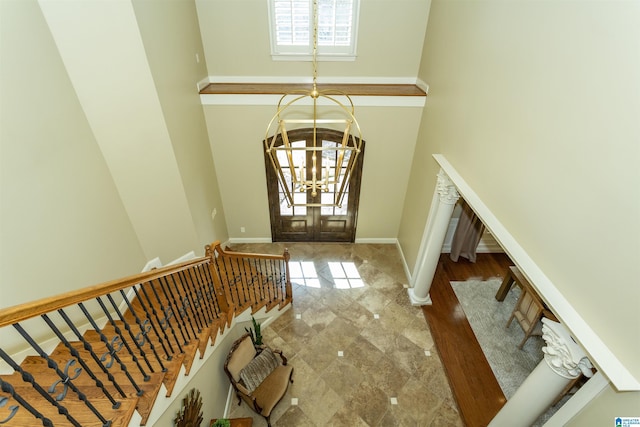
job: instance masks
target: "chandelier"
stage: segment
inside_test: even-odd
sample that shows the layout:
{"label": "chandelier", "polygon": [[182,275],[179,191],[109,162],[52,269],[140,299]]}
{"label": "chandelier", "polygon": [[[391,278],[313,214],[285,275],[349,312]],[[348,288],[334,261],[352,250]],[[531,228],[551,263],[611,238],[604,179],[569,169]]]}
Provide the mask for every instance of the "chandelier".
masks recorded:
{"label": "chandelier", "polygon": [[[264,141],[265,151],[274,169],[288,206],[329,206],[342,207],[343,201],[363,142],[360,128],[354,114],[354,103],[347,93],[332,89],[318,90],[317,83],[318,9],[317,0],[313,2],[313,83],[310,91],[294,91],[284,94],[277,103],[277,110],[267,127]],[[302,144],[290,140],[288,132],[303,128],[312,129],[312,145]],[[341,142],[322,141],[318,135],[319,125],[344,133]],[[295,192],[310,193],[311,197],[295,198]],[[317,197],[319,193],[325,193],[328,197]],[[337,97],[347,100],[344,104]]]}

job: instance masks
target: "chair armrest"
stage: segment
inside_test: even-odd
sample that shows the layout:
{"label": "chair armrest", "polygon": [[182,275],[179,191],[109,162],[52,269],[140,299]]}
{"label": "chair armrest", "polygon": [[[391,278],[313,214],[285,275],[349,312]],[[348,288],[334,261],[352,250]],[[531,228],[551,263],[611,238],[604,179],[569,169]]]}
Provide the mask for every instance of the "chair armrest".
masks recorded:
{"label": "chair armrest", "polygon": [[239,392],[247,396],[250,396],[251,394],[248,389],[245,388],[242,384],[238,383],[234,383],[234,384]]}
{"label": "chair armrest", "polygon": [[288,359],[283,355],[282,350],[279,350],[275,349],[277,350],[272,350],[273,352],[274,353],[279,355],[282,360],[283,367],[284,366],[286,366],[288,362]]}

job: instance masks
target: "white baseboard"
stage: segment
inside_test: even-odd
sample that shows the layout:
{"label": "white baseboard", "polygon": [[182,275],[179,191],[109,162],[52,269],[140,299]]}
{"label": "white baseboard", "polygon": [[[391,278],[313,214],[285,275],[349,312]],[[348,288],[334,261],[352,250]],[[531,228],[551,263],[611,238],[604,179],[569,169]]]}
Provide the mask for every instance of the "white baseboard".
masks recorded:
{"label": "white baseboard", "polygon": [[228,241],[229,244],[233,244],[235,243],[239,244],[246,243],[272,243],[272,239],[270,238],[242,238],[230,237]]}
{"label": "white baseboard", "polygon": [[356,238],[355,241],[356,244],[397,244],[397,238]]}

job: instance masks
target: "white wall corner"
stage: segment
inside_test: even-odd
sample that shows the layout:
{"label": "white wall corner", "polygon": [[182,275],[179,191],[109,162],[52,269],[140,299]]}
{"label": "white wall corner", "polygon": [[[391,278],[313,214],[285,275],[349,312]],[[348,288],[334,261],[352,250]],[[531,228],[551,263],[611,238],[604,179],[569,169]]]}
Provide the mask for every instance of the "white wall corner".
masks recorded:
{"label": "white wall corner", "polygon": [[425,82],[420,79],[417,79],[416,84],[416,85],[428,95],[429,93],[429,85]]}
{"label": "white wall corner", "polygon": [[161,268],[162,264],[158,256],[155,258],[147,262],[145,266],[143,268],[141,272],[147,272],[155,268]]}
{"label": "white wall corner", "polygon": [[203,89],[209,84],[212,83],[211,77],[209,76],[206,77],[198,82],[197,83],[197,91],[199,92]]}

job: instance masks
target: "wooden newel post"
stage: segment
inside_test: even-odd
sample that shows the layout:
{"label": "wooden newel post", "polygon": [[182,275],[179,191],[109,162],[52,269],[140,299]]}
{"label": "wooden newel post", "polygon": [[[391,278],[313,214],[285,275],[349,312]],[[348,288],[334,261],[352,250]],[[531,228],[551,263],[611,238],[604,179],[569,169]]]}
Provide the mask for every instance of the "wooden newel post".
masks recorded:
{"label": "wooden newel post", "polygon": [[292,287],[290,277],[290,270],[289,266],[290,254],[288,250],[288,248],[285,248],[283,256],[284,256],[284,260],[286,275],[286,280],[285,284],[286,290],[286,297],[287,299],[292,301],[293,297],[292,292]]}
{"label": "wooden newel post", "polygon": [[209,270],[213,281],[215,293],[215,297],[221,312],[226,314],[228,326],[230,326],[233,317],[230,312],[231,307],[228,302],[228,299],[219,277],[218,272],[215,266],[216,261],[215,250],[220,247],[220,241],[216,241],[209,245],[205,245],[205,253],[209,260]]}

